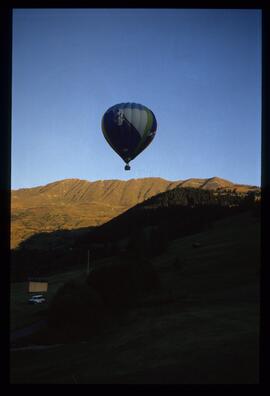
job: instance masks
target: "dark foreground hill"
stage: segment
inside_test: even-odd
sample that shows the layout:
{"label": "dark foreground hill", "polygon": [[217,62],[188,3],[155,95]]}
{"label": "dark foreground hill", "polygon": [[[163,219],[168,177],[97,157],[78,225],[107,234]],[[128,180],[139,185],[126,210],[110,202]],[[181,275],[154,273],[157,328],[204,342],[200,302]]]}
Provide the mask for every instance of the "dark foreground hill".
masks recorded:
{"label": "dark foreground hill", "polygon": [[[213,223],[212,228],[170,241],[166,252],[153,258],[152,262],[161,282],[161,292],[153,294],[150,292],[139,301],[118,324],[94,336],[90,335],[82,342],[64,344],[60,337],[55,345],[30,346],[24,349],[12,350],[10,359],[11,367],[10,373],[11,383],[99,384],[104,383],[151,384],[250,384],[259,383],[259,331],[260,325],[259,287],[260,265],[260,219],[248,210],[234,216],[227,217]],[[49,301],[53,296],[56,284],[60,287],[69,279],[85,277],[85,269],[69,273],[49,276]],[[11,308],[15,315],[24,311],[24,317],[31,314],[25,311],[33,307],[26,304],[22,294],[27,284],[22,283],[18,300],[14,294]],[[43,330],[43,338],[47,336],[49,329]],[[111,261],[109,257],[101,260],[102,263]]]}

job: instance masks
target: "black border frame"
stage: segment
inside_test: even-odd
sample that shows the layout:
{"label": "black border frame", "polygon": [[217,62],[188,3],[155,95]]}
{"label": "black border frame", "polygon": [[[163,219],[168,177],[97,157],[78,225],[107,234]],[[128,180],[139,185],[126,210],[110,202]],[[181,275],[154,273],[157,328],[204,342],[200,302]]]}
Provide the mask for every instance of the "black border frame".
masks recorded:
{"label": "black border frame", "polygon": [[[270,262],[268,243],[270,188],[270,157],[269,115],[270,111],[269,100],[269,73],[270,69],[269,56],[269,45],[270,7],[266,5],[266,1],[257,1],[223,0],[217,2],[204,0],[184,0],[177,3],[168,0],[165,5],[154,4],[150,1],[120,0],[115,2],[107,0],[100,1],[80,0],[12,0],[6,4],[1,2],[0,11],[0,52],[1,56],[0,69],[0,120],[1,124],[0,131],[0,232],[1,270],[0,282],[1,304],[1,323],[6,325],[6,327],[1,326],[0,335],[1,355],[3,362],[1,373],[2,377],[1,383],[9,383],[9,366],[10,362],[9,351],[9,324],[10,288],[10,220],[11,198],[11,181],[12,105],[12,13],[14,8],[104,8],[173,8],[178,9],[185,8],[190,9],[194,8],[201,9],[257,9],[262,11],[262,109],[261,118],[262,122],[261,149],[262,222],[261,229],[262,233],[261,240],[262,255],[261,268],[261,308],[260,331],[260,385],[265,384],[268,376],[266,361],[269,349],[267,318],[267,295],[269,275],[268,267]],[[204,391],[209,386],[203,385]],[[194,387],[183,386],[190,389]],[[211,384],[210,389],[215,389]],[[231,387],[226,385],[226,389]]]}

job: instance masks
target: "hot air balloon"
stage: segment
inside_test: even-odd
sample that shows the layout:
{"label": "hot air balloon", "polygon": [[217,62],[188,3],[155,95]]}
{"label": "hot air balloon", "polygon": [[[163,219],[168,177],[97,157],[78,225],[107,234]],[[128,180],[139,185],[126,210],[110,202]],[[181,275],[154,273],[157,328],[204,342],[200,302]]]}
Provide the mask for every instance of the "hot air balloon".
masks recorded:
{"label": "hot air balloon", "polygon": [[124,161],[126,163],[125,170],[130,170],[129,162],[137,156],[150,144],[154,137],[156,132],[157,126],[156,118],[152,111],[143,105],[134,103],[120,103],[109,108],[102,117],[102,130],[105,138],[109,144],[113,149]]}

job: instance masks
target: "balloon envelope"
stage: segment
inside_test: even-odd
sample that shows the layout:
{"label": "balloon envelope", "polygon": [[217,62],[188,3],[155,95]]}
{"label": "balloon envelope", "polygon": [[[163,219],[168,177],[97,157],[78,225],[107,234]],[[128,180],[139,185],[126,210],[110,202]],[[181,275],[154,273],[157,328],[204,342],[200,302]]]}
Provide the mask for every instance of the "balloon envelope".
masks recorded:
{"label": "balloon envelope", "polygon": [[151,110],[141,104],[131,103],[121,103],[113,106],[106,111],[102,118],[102,130],[105,138],[109,144],[113,149],[127,164],[145,149],[150,144],[154,137],[157,129],[157,124],[155,116]]}

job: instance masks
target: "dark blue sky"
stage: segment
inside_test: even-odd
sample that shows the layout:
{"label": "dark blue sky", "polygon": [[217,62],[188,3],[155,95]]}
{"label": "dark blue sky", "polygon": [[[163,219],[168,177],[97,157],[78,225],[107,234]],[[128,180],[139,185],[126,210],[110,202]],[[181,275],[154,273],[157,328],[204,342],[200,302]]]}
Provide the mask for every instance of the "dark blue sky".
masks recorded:
{"label": "dark blue sky", "polygon": [[[13,18],[13,108],[12,131],[12,188],[31,187],[66,178],[77,178],[90,180],[111,179],[125,179],[155,176],[173,180],[218,176],[239,183],[260,185],[261,141],[261,12],[257,10],[103,9],[16,9]],[[159,126],[153,143],[131,163],[131,172],[124,172],[124,162],[107,144],[101,131],[101,117],[110,106],[121,102],[134,102],[144,104],[154,112]]]}

